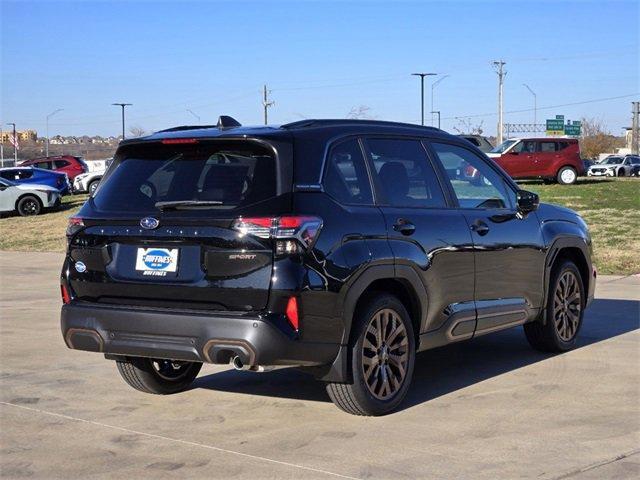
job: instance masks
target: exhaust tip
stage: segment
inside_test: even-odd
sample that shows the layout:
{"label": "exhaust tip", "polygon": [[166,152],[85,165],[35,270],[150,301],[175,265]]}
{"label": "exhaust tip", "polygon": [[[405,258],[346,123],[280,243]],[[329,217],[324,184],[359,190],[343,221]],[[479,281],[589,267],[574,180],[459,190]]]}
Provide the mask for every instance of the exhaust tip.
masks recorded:
{"label": "exhaust tip", "polygon": [[234,356],[231,361],[231,363],[236,370],[245,370],[249,369],[249,367],[245,365],[239,356]]}

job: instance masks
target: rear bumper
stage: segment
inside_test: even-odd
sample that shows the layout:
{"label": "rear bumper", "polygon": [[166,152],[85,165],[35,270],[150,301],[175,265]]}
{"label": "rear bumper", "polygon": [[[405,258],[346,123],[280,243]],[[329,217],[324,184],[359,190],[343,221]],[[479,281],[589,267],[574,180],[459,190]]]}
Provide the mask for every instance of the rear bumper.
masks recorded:
{"label": "rear bumper", "polygon": [[109,355],[136,356],[214,363],[228,363],[233,356],[239,356],[245,365],[294,365],[315,366],[331,364],[337,356],[340,346],[336,344],[302,342],[295,336],[287,335],[261,315],[214,313],[190,313],[170,311],[106,306],[89,303],[72,303],[63,306],[61,313],[61,327],[63,338],[69,348],[103,353]]}

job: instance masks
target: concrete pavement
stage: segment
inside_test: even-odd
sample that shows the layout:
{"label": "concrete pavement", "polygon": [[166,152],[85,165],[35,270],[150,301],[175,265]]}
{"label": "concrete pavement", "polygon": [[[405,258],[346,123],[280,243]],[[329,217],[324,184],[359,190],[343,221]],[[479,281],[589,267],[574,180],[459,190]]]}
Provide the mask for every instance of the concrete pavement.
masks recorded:
{"label": "concrete pavement", "polygon": [[413,385],[402,410],[383,418],[363,418],[346,415],[331,404],[322,385],[303,373],[287,370],[264,373],[237,372],[224,367],[205,365],[192,390],[168,397],[147,395],[131,389],[120,379],[114,364],[100,355],[68,350],[60,336],[58,278],[61,254],[0,252],[0,475],[4,478],[361,478],[524,478],[555,479],[638,478],[640,474],[640,277],[600,277],[595,301],[587,313],[578,349],[561,356],[544,355],[530,349],[520,328],[419,354]]}

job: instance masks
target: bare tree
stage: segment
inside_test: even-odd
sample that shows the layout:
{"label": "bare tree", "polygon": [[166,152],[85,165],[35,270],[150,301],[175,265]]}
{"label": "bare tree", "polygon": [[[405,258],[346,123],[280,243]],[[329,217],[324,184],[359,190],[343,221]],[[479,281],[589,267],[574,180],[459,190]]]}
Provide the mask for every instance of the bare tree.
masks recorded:
{"label": "bare tree", "polygon": [[369,114],[371,110],[370,106],[362,105],[352,107],[348,114],[346,118],[351,119],[373,119],[374,117]]}
{"label": "bare tree", "polygon": [[581,153],[584,158],[595,159],[602,153],[613,153],[615,148],[622,147],[624,143],[622,139],[613,135],[609,132],[601,119],[593,118],[582,118],[581,121],[582,134],[580,140]]}
{"label": "bare tree", "polygon": [[471,118],[457,118],[457,125],[452,128],[459,134],[466,135],[483,135],[483,125],[484,121],[480,121],[480,123],[474,124]]}
{"label": "bare tree", "polygon": [[132,137],[141,137],[147,134],[146,133],[146,132],[142,127],[138,126],[133,126],[129,128],[129,132]]}

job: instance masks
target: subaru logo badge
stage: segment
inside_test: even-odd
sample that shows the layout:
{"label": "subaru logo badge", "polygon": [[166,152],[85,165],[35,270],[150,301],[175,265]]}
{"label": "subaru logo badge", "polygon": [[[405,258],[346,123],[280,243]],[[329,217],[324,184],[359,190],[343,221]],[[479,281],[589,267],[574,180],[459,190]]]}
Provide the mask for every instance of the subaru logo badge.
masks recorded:
{"label": "subaru logo badge", "polygon": [[87,269],[85,264],[83,262],[79,261],[75,262],[75,268],[78,273],[84,273],[86,270]]}
{"label": "subaru logo badge", "polygon": [[151,217],[144,217],[146,218],[142,218],[140,222],[140,226],[145,229],[149,229],[149,230],[157,228],[159,226],[159,222],[160,221],[155,218]]}

